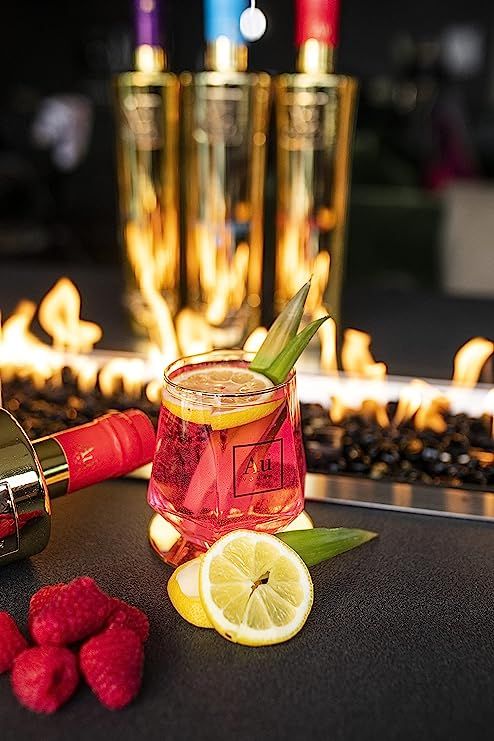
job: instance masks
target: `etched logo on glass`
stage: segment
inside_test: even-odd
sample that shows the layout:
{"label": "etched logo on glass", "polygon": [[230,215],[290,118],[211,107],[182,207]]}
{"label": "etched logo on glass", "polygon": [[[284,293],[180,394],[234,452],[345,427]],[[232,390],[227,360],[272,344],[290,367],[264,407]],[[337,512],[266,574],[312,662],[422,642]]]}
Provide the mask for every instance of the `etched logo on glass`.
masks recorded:
{"label": "etched logo on glass", "polygon": [[129,93],[125,96],[122,106],[123,115],[127,125],[127,131],[135,140],[139,148],[143,150],[154,150],[162,146],[163,137],[161,99],[159,95],[150,91]]}
{"label": "etched logo on glass", "polygon": [[233,446],[234,497],[239,497],[264,493],[278,490],[283,488],[283,442],[282,438],[262,442]]}
{"label": "etched logo on glass", "polygon": [[293,150],[300,149],[324,149],[332,146],[334,141],[337,109],[335,95],[330,91],[294,91],[285,93],[284,108],[281,120],[280,135],[282,144],[285,148]]}
{"label": "etched logo on glass", "polygon": [[195,138],[201,140],[200,132],[204,132],[207,141],[210,145],[219,144],[230,146],[238,146],[242,143],[247,126],[248,101],[246,96],[240,88],[221,88],[211,87],[204,90],[204,96],[203,105],[198,108],[198,121],[199,131],[195,131]]}

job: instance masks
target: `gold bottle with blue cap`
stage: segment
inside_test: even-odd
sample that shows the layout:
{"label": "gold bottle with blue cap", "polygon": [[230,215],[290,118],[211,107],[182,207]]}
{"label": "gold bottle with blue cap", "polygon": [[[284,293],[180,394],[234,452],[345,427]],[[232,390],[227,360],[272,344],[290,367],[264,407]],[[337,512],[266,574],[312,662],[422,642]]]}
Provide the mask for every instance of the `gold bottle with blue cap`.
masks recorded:
{"label": "gold bottle with blue cap", "polygon": [[183,129],[185,162],[184,195],[185,252],[188,305],[200,314],[203,327],[211,345],[217,347],[231,347],[240,345],[250,329],[258,323],[262,279],[264,173],[269,101],[270,79],[266,73],[254,74],[247,72],[247,48],[240,34],[240,16],[249,4],[244,0],[205,0],[206,71],[195,74],[187,73],[182,74]]}

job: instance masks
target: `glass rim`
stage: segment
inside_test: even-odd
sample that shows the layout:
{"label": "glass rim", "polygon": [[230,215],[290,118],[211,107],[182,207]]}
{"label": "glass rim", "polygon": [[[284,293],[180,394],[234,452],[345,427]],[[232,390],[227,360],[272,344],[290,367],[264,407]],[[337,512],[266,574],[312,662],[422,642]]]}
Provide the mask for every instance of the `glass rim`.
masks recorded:
{"label": "glass rim", "polygon": [[[185,368],[188,364],[197,366],[201,362],[207,363],[211,355],[213,358],[231,354],[231,360],[238,359],[252,360],[256,353],[237,349],[217,349],[178,358],[166,366],[163,375],[163,382],[172,387],[179,393],[193,396],[232,399],[236,398],[240,399],[244,398],[261,397],[271,394],[276,391],[286,388],[291,381],[295,379],[296,373],[294,368],[291,369],[286,380],[280,383],[261,390],[225,393],[221,392],[203,391],[194,389],[190,389],[180,385],[171,379],[169,374],[178,368],[181,363]],[[200,362],[198,358],[205,358]],[[229,358],[225,358],[225,363],[228,359]]]}

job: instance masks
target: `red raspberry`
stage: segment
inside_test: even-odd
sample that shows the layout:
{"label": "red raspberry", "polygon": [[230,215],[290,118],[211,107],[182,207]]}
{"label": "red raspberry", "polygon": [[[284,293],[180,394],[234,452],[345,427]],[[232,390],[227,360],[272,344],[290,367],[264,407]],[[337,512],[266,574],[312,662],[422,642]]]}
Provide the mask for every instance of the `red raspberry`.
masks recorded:
{"label": "red raspberry", "polygon": [[90,577],[79,577],[66,585],[52,589],[49,593],[45,592],[39,600],[41,604],[39,610],[31,611],[30,630],[33,638],[39,645],[65,645],[77,642],[98,631],[105,623],[111,610],[111,599],[101,591],[95,582]]}
{"label": "red raspberry", "polygon": [[48,585],[42,588],[31,597],[29,606],[28,619],[29,628],[31,632],[31,626],[34,615],[38,613],[50,601],[52,596],[58,591],[66,585],[59,583],[52,585]]}
{"label": "red raspberry", "polygon": [[76,657],[69,649],[55,646],[43,646],[28,649],[19,654],[15,660],[12,669],[11,682],[14,694],[22,705],[33,711],[40,713],[53,713],[71,697],[77,687],[79,679]]}
{"label": "red raspberry", "polygon": [[16,656],[27,648],[27,642],[20,632],[16,623],[9,613],[5,612],[0,612],[0,674],[10,670],[13,662]]}
{"label": "red raspberry", "polygon": [[112,628],[116,626],[131,629],[137,634],[143,643],[147,641],[149,634],[149,621],[145,613],[136,607],[116,598],[112,598],[111,601],[113,608],[106,624],[106,628]]}
{"label": "red raspberry", "polygon": [[121,709],[130,703],[137,695],[141,686],[144,657],[144,650],[139,636],[131,629],[115,626],[88,640],[83,646],[80,652],[80,665],[81,671],[91,689],[105,707],[112,710]]}

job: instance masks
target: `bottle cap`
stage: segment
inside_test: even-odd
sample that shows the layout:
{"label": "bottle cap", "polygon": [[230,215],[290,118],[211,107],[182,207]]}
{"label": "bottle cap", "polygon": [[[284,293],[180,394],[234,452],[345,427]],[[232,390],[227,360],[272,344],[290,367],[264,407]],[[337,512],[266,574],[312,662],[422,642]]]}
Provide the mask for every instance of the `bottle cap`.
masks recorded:
{"label": "bottle cap", "polygon": [[339,22],[340,0],[295,0],[295,42],[297,47],[301,46],[310,39],[335,47],[337,46],[339,35]]}
{"label": "bottle cap", "polygon": [[242,13],[247,7],[249,3],[245,0],[205,0],[204,7],[205,38],[207,43],[214,42],[220,37],[225,37],[233,44],[242,45],[244,42],[240,30],[240,17]]}

